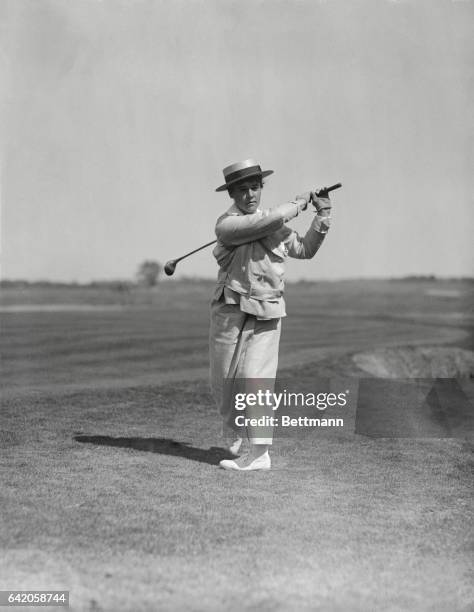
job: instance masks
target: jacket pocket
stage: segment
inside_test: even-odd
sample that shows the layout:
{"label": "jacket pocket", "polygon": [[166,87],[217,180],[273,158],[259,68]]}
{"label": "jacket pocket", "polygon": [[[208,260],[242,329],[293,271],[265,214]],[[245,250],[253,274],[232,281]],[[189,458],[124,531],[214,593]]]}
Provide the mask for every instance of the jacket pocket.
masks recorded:
{"label": "jacket pocket", "polygon": [[224,289],[224,285],[222,284],[218,284],[215,289],[214,292],[212,300],[213,302],[215,301],[219,301],[221,298],[223,294]]}

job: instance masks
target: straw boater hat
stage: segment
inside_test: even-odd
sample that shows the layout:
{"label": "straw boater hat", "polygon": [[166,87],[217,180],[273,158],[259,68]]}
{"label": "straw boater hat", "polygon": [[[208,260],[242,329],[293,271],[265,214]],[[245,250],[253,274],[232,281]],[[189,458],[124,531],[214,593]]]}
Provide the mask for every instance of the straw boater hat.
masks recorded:
{"label": "straw boater hat", "polygon": [[228,190],[228,187],[243,179],[254,176],[259,176],[263,178],[273,173],[273,170],[262,171],[261,167],[252,159],[248,159],[243,161],[235,163],[224,168],[223,173],[226,182],[215,190],[218,192]]}

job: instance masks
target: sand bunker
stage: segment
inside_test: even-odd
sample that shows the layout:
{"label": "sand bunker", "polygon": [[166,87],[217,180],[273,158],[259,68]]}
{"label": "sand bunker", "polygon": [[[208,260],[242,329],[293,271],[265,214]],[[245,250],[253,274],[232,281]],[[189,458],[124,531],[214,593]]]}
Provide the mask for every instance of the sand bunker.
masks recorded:
{"label": "sand bunker", "polygon": [[357,367],[371,375],[382,378],[445,378],[474,377],[474,352],[454,347],[438,347],[414,347],[384,348],[357,354],[352,358]]}

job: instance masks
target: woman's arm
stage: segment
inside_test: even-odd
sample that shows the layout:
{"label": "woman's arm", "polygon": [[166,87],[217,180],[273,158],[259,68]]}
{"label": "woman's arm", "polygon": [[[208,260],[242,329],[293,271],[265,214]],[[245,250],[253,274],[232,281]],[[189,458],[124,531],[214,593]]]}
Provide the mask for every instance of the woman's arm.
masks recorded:
{"label": "woman's arm", "polygon": [[215,230],[218,240],[227,246],[236,246],[261,239],[273,233],[282,227],[285,223],[298,215],[300,211],[306,209],[308,202],[307,198],[299,197],[294,201],[286,203],[265,211],[244,215],[226,215],[218,219]]}
{"label": "woman's arm", "polygon": [[291,232],[285,242],[289,257],[301,259],[309,259],[313,257],[319,249],[323,242],[329,229],[331,220],[330,216],[331,204],[328,198],[314,198],[317,214],[314,218],[306,234],[303,238],[295,231]]}

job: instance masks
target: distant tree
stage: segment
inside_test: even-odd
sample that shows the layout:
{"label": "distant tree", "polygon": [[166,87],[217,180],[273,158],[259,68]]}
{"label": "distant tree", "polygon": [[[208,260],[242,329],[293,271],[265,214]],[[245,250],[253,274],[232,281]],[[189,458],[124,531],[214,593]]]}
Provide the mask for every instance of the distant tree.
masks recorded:
{"label": "distant tree", "polygon": [[139,283],[149,287],[157,286],[159,278],[162,271],[163,267],[159,262],[147,260],[140,264],[137,274],[137,278]]}

